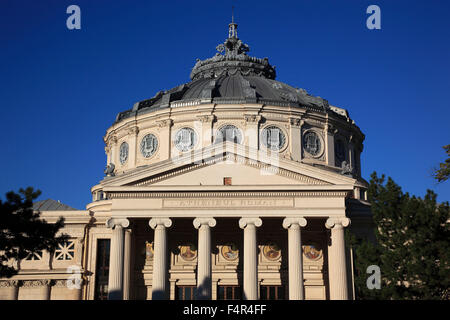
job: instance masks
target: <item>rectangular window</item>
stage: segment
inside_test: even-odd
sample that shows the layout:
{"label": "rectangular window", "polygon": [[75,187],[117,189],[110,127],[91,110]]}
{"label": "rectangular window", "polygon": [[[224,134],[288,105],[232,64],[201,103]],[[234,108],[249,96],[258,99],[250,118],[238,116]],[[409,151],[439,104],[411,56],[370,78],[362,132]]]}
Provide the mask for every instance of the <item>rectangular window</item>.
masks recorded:
{"label": "rectangular window", "polygon": [[43,253],[42,249],[41,251],[31,253],[24,259],[28,261],[42,260]]}
{"label": "rectangular window", "polygon": [[75,242],[72,240],[68,240],[62,244],[58,244],[58,248],[55,251],[54,255],[56,260],[65,261],[69,261],[74,259],[75,253]]}
{"label": "rectangular window", "polygon": [[218,286],[218,290],[217,297],[218,300],[240,300],[241,298],[241,287],[239,286]]}
{"label": "rectangular window", "polygon": [[109,265],[110,255],[110,239],[99,239],[97,242],[97,251],[96,268],[95,291],[94,300],[107,300],[108,296]]}
{"label": "rectangular window", "polygon": [[285,290],[284,286],[261,286],[260,291],[260,299],[263,300],[284,300],[285,298]]}
{"label": "rectangular window", "polygon": [[176,289],[176,300],[194,300],[195,298],[196,290],[196,286],[177,286]]}

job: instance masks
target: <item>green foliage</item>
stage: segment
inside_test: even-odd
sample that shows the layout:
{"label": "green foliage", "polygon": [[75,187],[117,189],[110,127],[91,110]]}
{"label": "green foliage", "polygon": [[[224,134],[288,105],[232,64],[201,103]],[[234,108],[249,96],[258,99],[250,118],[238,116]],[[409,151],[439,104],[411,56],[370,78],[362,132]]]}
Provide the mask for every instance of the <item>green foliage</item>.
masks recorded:
{"label": "green foliage", "polygon": [[445,161],[444,163],[440,163],[440,167],[441,168],[433,170],[435,171],[433,175],[438,182],[442,182],[447,180],[450,174],[450,145],[447,145],[443,147],[446,152],[448,157]]}
{"label": "green foliage", "polygon": [[[448,202],[438,204],[436,200],[437,196],[433,191],[429,190],[423,199],[402,192],[401,188],[390,178],[385,182],[384,175],[379,178],[375,172],[371,176],[370,185],[368,191],[368,198],[371,204],[371,209],[376,227],[375,232],[377,243],[373,244],[361,239],[353,239],[352,245],[355,249],[355,265],[356,269],[355,284],[358,297],[362,299],[449,299],[450,273],[449,257],[450,253],[450,208]],[[370,264],[378,265],[381,269],[381,290],[368,290],[366,284],[367,275],[366,270]]]}
{"label": "green foliage", "polygon": [[14,259],[18,261],[25,259],[29,254],[37,253],[42,250],[53,252],[56,247],[68,239],[67,235],[56,236],[57,232],[64,226],[64,220],[61,216],[55,224],[51,224],[39,218],[41,214],[33,212],[33,200],[37,198],[41,193],[39,190],[35,191],[31,186],[25,189],[20,189],[18,194],[11,191],[6,194],[6,201],[0,200],[0,277],[10,277],[17,274],[17,270],[12,266],[7,264],[10,259]]}

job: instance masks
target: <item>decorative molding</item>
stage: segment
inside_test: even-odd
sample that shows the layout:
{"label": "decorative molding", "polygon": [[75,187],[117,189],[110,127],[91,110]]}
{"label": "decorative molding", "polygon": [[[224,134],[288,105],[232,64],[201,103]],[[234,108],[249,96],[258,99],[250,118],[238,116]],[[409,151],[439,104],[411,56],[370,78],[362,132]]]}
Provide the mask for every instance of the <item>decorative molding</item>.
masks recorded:
{"label": "decorative molding", "polygon": [[300,118],[289,118],[289,122],[291,126],[296,127],[302,127],[304,123],[304,122],[305,121]]}
{"label": "decorative molding", "polygon": [[109,142],[109,143],[114,145],[117,144],[118,140],[117,136],[115,135],[114,135],[110,137]]}
{"label": "decorative molding", "polygon": [[106,221],[106,225],[107,227],[112,229],[117,226],[119,226],[123,228],[127,228],[128,227],[130,223],[128,219],[124,218],[111,218]]}
{"label": "decorative molding", "polygon": [[128,129],[128,134],[133,135],[131,134],[137,135],[139,132],[139,127],[137,126],[133,126],[129,128]]}
{"label": "decorative molding", "polygon": [[37,287],[46,286],[50,286],[51,282],[52,281],[48,279],[44,279],[42,280],[26,280],[22,281],[22,286],[25,287]]}
{"label": "decorative molding", "polygon": [[218,197],[222,198],[241,197],[247,197],[251,198],[258,197],[330,197],[339,198],[346,197],[350,191],[294,191],[272,192],[270,191],[266,192],[262,191],[252,192],[221,192],[223,191],[215,192],[169,192],[171,193],[163,192],[149,192],[145,191],[139,192],[128,192],[108,192],[109,199],[129,199],[160,198],[205,198]]}
{"label": "decorative molding", "polygon": [[204,218],[195,218],[193,222],[193,224],[196,229],[198,229],[202,226],[200,225],[207,225],[210,227],[215,227],[216,225],[216,221],[214,218],[210,217],[206,217]]}
{"label": "decorative molding", "polygon": [[259,218],[248,218],[244,217],[239,220],[239,226],[241,229],[245,229],[248,225],[252,224],[256,227],[261,227],[262,225],[262,220]]}
{"label": "decorative molding", "polygon": [[262,119],[261,115],[249,114],[245,114],[244,116],[246,124],[258,124],[261,120]]}
{"label": "decorative molding", "polygon": [[335,227],[339,228],[346,227],[350,225],[351,221],[349,218],[345,217],[331,217],[327,219],[325,224],[326,228],[331,229]]}
{"label": "decorative molding", "polygon": [[158,225],[162,225],[167,228],[171,227],[172,225],[172,220],[168,218],[160,217],[156,217],[151,219],[150,218],[149,225],[152,229],[155,229]]}
{"label": "decorative molding", "polygon": [[157,123],[159,128],[168,127],[172,126],[173,124],[173,120],[171,119],[166,119],[162,120],[157,120],[156,123]]}
{"label": "decorative molding", "polygon": [[307,224],[307,220],[303,217],[290,217],[284,219],[282,224],[284,229],[289,229],[291,226],[296,224],[300,226],[298,227],[305,227]]}
{"label": "decorative molding", "polygon": [[19,283],[19,281],[17,280],[8,280],[4,281],[0,281],[0,288],[17,287],[18,287]]}
{"label": "decorative molding", "polygon": [[201,121],[203,123],[209,123],[215,121],[216,118],[215,115],[202,115],[197,117],[199,121]]}

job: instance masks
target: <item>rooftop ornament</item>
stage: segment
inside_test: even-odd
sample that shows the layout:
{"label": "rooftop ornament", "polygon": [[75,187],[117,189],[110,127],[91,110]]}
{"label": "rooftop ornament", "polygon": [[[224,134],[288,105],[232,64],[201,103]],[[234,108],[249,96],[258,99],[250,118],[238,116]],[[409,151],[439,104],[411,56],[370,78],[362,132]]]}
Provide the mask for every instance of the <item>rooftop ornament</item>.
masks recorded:
{"label": "rooftop ornament", "polygon": [[190,75],[191,80],[196,80],[204,78],[215,78],[222,76],[240,74],[246,76],[259,76],[274,80],[276,75],[275,69],[276,68],[270,65],[267,58],[262,59],[246,55],[250,50],[249,46],[239,39],[237,33],[237,25],[234,21],[234,16],[229,26],[228,37],[223,44],[219,44],[215,49],[218,51],[214,57],[204,60],[197,59],[197,61]]}

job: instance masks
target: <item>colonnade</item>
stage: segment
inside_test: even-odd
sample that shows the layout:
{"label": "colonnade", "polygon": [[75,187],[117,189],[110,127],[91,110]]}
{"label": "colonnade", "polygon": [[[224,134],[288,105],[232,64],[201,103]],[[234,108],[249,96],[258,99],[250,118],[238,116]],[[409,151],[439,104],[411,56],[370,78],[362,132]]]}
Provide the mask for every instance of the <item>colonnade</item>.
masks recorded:
{"label": "colonnade", "polygon": [[[129,299],[130,273],[130,264],[123,261],[129,261],[131,248],[130,233],[126,229],[129,225],[128,219],[120,218],[111,218],[106,223],[108,227],[112,229],[108,292],[108,299]],[[331,217],[326,220],[325,226],[331,230],[331,243],[328,249],[328,259],[330,300],[348,300],[347,273],[345,251],[344,228],[350,224],[350,219],[343,217]],[[288,272],[289,300],[304,300],[304,296],[301,229],[307,225],[307,220],[303,217],[288,217],[283,220],[282,226],[288,231]],[[172,226],[172,219],[165,217],[152,217],[149,222],[150,227],[154,230],[154,245],[152,295],[153,300],[168,299],[168,258],[167,229]],[[258,300],[258,263],[257,228],[262,226],[262,219],[253,217],[244,217],[239,220],[239,227],[243,229],[244,237],[243,268],[243,298],[247,300]],[[197,300],[211,299],[212,284],[211,243],[211,228],[216,227],[216,220],[212,217],[202,217],[193,219],[193,225],[198,231]]]}

